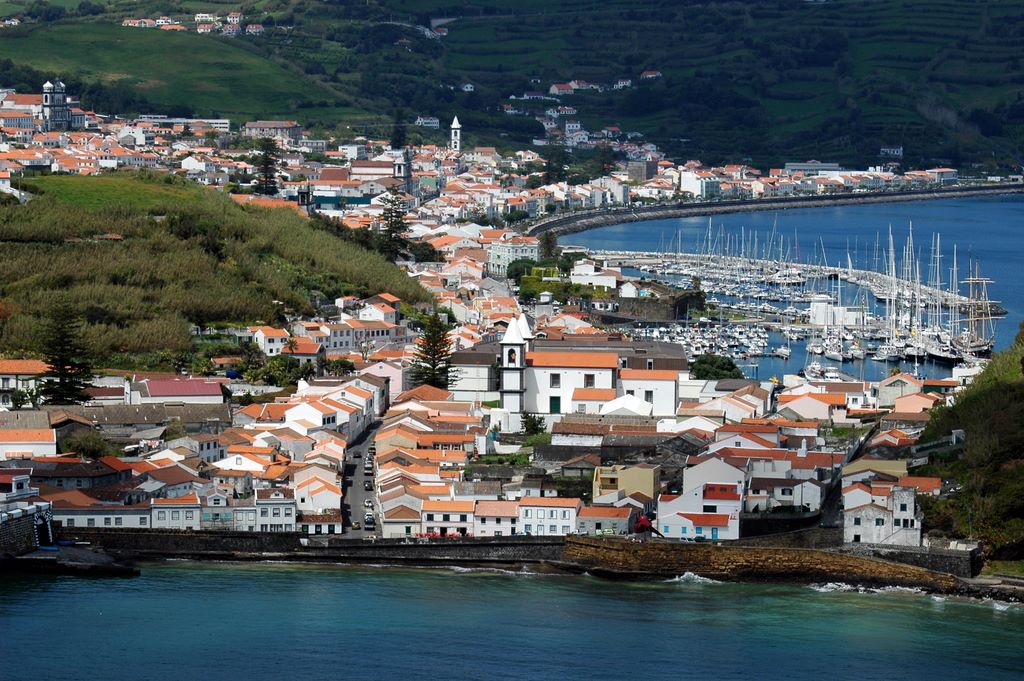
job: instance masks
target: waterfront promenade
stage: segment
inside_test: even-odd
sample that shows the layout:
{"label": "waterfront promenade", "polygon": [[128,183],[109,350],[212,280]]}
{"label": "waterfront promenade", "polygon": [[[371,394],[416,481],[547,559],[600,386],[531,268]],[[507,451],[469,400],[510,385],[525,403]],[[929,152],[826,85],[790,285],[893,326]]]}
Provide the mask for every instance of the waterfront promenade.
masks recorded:
{"label": "waterfront promenade", "polygon": [[533,236],[549,230],[559,234],[569,234],[621,223],[677,218],[709,216],[732,213],[882,203],[1019,194],[1024,194],[1024,184],[1005,184],[955,188],[869,193],[700,202],[678,202],[591,209],[546,217],[528,226],[527,233]]}

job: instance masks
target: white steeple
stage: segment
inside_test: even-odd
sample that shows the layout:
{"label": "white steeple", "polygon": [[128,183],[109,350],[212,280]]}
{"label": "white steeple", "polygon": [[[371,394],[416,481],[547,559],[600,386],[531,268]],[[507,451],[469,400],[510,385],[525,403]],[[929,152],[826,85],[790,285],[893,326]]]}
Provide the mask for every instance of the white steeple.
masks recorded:
{"label": "white steeple", "polygon": [[456,115],[453,119],[451,125],[449,149],[453,152],[461,152],[461,125]]}
{"label": "white steeple", "polygon": [[530,324],[524,312],[517,318],[516,323],[524,340],[530,340],[534,338]]}
{"label": "white steeple", "polygon": [[524,345],[526,342],[522,332],[518,319],[510,323],[507,328],[505,333],[500,341],[500,345]]}

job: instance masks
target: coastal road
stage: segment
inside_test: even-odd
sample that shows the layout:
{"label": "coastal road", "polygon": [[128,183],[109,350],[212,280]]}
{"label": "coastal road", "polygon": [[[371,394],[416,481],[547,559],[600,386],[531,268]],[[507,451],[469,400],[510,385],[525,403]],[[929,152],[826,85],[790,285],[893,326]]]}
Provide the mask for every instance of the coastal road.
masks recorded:
{"label": "coastal road", "polygon": [[[374,536],[380,536],[375,532],[367,532],[363,530],[351,530],[351,521],[357,521],[362,524],[365,511],[364,504],[365,499],[373,499],[373,492],[364,490],[364,480],[373,478],[364,474],[363,469],[366,453],[369,446],[373,441],[374,435],[381,422],[375,422],[353,443],[349,444],[346,454],[346,461],[344,473],[342,509],[343,521],[346,528],[346,536],[350,538],[358,538]],[[377,514],[377,525],[379,531],[380,519]]]}

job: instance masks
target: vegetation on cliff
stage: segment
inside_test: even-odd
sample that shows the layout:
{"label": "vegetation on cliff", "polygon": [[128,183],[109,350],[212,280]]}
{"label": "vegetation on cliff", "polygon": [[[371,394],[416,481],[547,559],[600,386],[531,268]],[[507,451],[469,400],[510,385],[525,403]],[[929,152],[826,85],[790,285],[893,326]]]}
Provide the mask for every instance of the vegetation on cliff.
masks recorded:
{"label": "vegetation on cliff", "polygon": [[122,173],[95,177],[52,176],[35,178],[27,184],[40,194],[26,205],[0,206],[0,248],[5,266],[0,271],[0,353],[29,355],[38,352],[41,323],[46,311],[65,301],[84,314],[83,339],[97,359],[157,352],[185,353],[192,349],[190,326],[281,321],[285,312],[313,313],[312,299],[331,300],[341,294],[365,295],[386,291],[412,303],[427,300],[426,292],[383,257],[333,236],[291,210],[238,206],[227,196],[167,175]]}
{"label": "vegetation on cliff", "polygon": [[981,375],[959,396],[953,406],[935,409],[921,441],[931,441],[947,435],[954,429],[963,429],[966,435],[966,445],[962,454],[938,459],[922,473],[955,480],[962,489],[948,498],[924,501],[926,529],[936,529],[960,536],[973,536],[984,541],[994,554],[1014,558],[1024,554],[1024,403],[1024,376],[1021,371],[1024,360],[1024,324],[1013,345],[1005,351],[996,354]]}

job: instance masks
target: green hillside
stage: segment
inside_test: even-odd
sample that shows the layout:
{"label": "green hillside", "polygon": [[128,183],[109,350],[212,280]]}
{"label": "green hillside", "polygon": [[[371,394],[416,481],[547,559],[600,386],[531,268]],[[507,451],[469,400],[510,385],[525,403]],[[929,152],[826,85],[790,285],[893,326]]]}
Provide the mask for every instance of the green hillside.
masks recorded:
{"label": "green hillside", "polygon": [[199,114],[244,119],[261,117],[309,115],[311,109],[328,110],[333,121],[359,112],[338,91],[276,62],[238,42],[185,32],[127,29],[111,24],[82,22],[46,24],[4,34],[0,44],[0,58],[8,58],[54,74],[73,73],[89,81],[118,82],[132,86],[149,101],[159,105],[183,106]]}
{"label": "green hillside", "polygon": [[[543,132],[533,116],[548,106],[546,102],[519,103],[530,115],[509,117],[500,110],[509,97],[575,78],[603,84],[630,77],[635,87],[618,91],[589,91],[568,97],[588,130],[613,124],[642,133],[677,157],[697,157],[711,162],[751,160],[760,165],[815,158],[862,165],[877,162],[880,146],[904,146],[908,165],[981,162],[1004,165],[1024,160],[1024,4],[1018,0],[835,0],[809,3],[798,0],[737,0],[730,2],[662,0],[526,0],[512,4],[498,0],[464,3],[451,0],[264,0],[254,3],[142,0],[87,3],[85,9],[71,1],[12,0],[14,6],[58,21],[4,32],[0,54],[39,68],[67,70],[101,82],[130,82],[151,102],[240,117],[285,115],[335,128],[385,136],[398,109],[407,121],[418,115],[459,116],[469,144],[487,142],[507,148],[523,145]],[[238,8],[269,27],[266,37],[232,39],[117,27],[120,18],[169,15],[189,23],[195,11],[227,12]],[[447,37],[432,41],[414,27],[449,17]],[[660,70],[663,78],[640,82],[643,70]],[[465,93],[458,86],[468,81],[476,91]]]}
{"label": "green hillside", "polygon": [[996,558],[1024,559],[1024,392],[1024,325],[1010,348],[995,355],[984,371],[958,399],[953,407],[935,410],[921,441],[928,441],[948,435],[953,429],[963,429],[966,434],[966,449],[962,456],[942,458],[915,474],[932,475],[955,480],[962,486],[962,491],[950,498],[932,501],[924,507],[926,528],[935,528],[960,536],[972,536],[982,539]]}
{"label": "green hillside", "polygon": [[[238,206],[224,195],[169,176],[117,174],[92,178],[65,176],[39,177],[28,186],[41,194],[24,206],[0,206],[0,245],[4,266],[0,271],[0,353],[30,353],[34,348],[40,316],[59,300],[68,300],[86,314],[86,339],[99,357],[137,357],[160,352],[185,352],[192,348],[190,324],[277,322],[285,312],[313,312],[309,297],[315,290],[332,300],[336,295],[390,292],[412,303],[427,300],[427,294],[395,266],[377,255],[327,233],[289,209],[271,210]],[[120,235],[122,240],[95,239],[104,234]]]}

